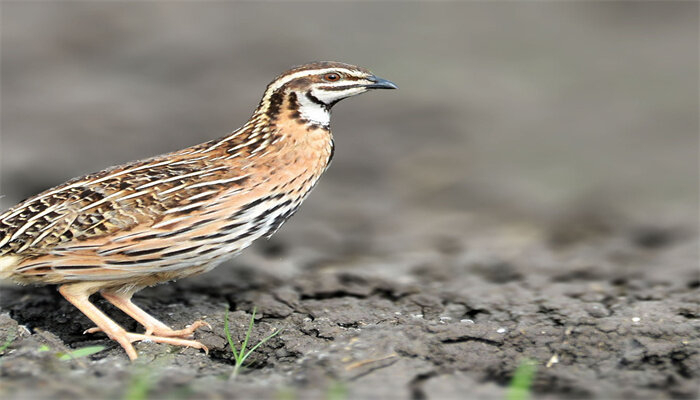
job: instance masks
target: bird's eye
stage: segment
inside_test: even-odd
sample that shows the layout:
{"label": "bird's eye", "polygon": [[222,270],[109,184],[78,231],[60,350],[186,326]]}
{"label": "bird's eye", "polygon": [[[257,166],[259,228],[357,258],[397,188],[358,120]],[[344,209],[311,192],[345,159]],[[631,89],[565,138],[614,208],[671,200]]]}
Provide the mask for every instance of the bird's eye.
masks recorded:
{"label": "bird's eye", "polygon": [[329,73],[325,75],[324,78],[327,81],[334,82],[339,80],[340,78],[340,76],[338,74],[334,73]]}

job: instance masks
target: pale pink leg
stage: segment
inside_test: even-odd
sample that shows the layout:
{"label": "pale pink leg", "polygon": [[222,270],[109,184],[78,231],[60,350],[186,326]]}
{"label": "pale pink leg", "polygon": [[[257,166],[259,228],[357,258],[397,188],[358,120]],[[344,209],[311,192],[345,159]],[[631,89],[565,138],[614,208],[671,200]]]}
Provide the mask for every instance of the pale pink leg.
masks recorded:
{"label": "pale pink leg", "polygon": [[142,334],[130,333],[125,330],[91,303],[89,301],[89,296],[96,291],[94,288],[94,283],[76,283],[74,284],[67,284],[60,286],[59,291],[67,300],[82,312],[97,325],[98,329],[106,333],[110,339],[117,341],[124,349],[131,360],[135,360],[138,356],[135,349],[132,344],[134,341],[147,340],[160,343],[197,348],[208,352],[207,347],[197,341],[168,337],[153,336]]}
{"label": "pale pink leg", "polygon": [[200,320],[196,321],[184,329],[174,330],[169,327],[146,312],[136,305],[132,303],[131,298],[134,293],[121,293],[114,291],[100,291],[101,295],[108,301],[138,322],[146,328],[145,335],[153,335],[165,337],[191,337],[196,329],[206,326],[211,330],[211,326],[204,321]]}

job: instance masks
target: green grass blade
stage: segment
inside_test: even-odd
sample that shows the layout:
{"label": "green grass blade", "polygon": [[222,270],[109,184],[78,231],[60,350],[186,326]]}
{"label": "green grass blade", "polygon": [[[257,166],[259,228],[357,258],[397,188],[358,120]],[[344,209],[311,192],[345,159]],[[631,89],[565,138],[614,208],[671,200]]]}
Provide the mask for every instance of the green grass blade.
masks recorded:
{"label": "green grass blade", "polygon": [[95,354],[104,350],[106,346],[88,346],[70,352],[58,355],[58,358],[65,361],[88,356]]}
{"label": "green grass blade", "polygon": [[235,345],[231,336],[229,321],[229,310],[227,307],[225,315],[225,335],[235,359],[237,361],[239,357]]}
{"label": "green grass blade", "polygon": [[[166,364],[172,364],[173,358],[173,354],[158,358],[152,361],[138,361],[130,367],[129,379],[126,385],[122,400],[147,400],[153,398],[151,392],[157,385],[161,374]],[[169,398],[173,398],[173,396],[162,396],[163,399]]]}
{"label": "green grass blade", "polygon": [[245,356],[243,362],[245,358],[253,352],[259,347],[266,342],[275,336],[282,332],[282,330],[276,330],[271,334],[266,337],[259,342],[253,347],[250,350]]}
{"label": "green grass blade", "polygon": [[148,394],[151,388],[151,377],[149,372],[145,368],[143,373],[134,375],[129,383],[125,394],[123,398],[125,400],[145,400],[148,398]]}
{"label": "green grass blade", "polygon": [[4,352],[12,343],[15,339],[16,338],[16,334],[15,333],[11,331],[12,332],[8,333],[7,338],[5,342],[1,347],[0,345],[0,353],[4,353]]}
{"label": "green grass blade", "polygon": [[242,357],[240,361],[241,365],[247,357],[250,353],[250,352],[246,353],[246,350],[249,339],[252,332],[252,330],[257,309],[254,306],[252,313],[252,314],[246,334],[239,355]]}
{"label": "green grass blade", "polygon": [[338,381],[334,381],[328,389],[327,392],[327,400],[346,400],[348,397],[348,390],[346,385],[342,382]]}
{"label": "green grass blade", "polygon": [[252,313],[244,339],[240,349],[237,352],[230,334],[228,319],[228,309],[225,320],[225,331],[228,341],[233,353],[235,360],[234,368],[229,378],[234,380],[243,366],[243,364],[248,357],[263,344],[281,332],[281,330],[276,330],[249,349],[247,349],[250,340],[257,311],[257,307],[253,307]]}
{"label": "green grass blade", "polygon": [[507,390],[506,397],[507,400],[526,400],[530,398],[530,389],[534,376],[536,368],[536,364],[533,360],[525,359],[521,361],[521,362],[515,372]]}

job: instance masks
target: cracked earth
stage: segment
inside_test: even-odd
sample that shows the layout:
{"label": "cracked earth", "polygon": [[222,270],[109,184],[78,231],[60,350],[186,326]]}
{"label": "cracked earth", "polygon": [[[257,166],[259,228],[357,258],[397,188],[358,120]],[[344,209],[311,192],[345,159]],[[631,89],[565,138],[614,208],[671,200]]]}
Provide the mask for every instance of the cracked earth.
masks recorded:
{"label": "cracked earth", "polygon": [[[269,241],[260,242],[210,273],[142,290],[133,301],[175,329],[202,318],[213,327],[195,332],[210,353],[153,343],[138,343],[139,360],[132,365],[121,348],[101,333],[83,334],[93,324],[50,287],[25,287],[0,283],[0,346],[14,337],[0,354],[0,399],[121,398],[141,389],[151,398],[238,399],[503,399],[514,371],[525,359],[536,362],[532,391],[535,398],[697,399],[700,395],[700,287],[698,236],[698,2],[331,2],[101,2],[2,2],[1,209],[76,176],[121,163],[190,146],[223,135],[247,120],[265,86],[276,74],[295,64],[326,58],[361,65],[398,84],[400,90],[367,94],[337,104],[333,117],[336,151],[333,163],[298,213]],[[233,357],[224,334],[224,318],[229,308],[233,339],[240,343],[256,307],[252,342],[282,330],[252,354],[242,373],[232,382]],[[92,300],[129,331],[142,332],[142,328],[96,295]],[[55,354],[94,345],[105,346],[104,351],[64,362]]]}
{"label": "cracked earth", "polygon": [[[99,334],[82,334],[92,323],[63,300],[54,288],[5,287],[1,301],[3,338],[12,331],[20,335],[0,359],[4,394],[46,398],[55,395],[86,398],[97,391],[107,397],[121,397],[133,376],[148,373],[151,380],[150,393],[156,397],[243,398],[292,395],[301,398],[324,398],[338,385],[353,398],[397,398],[430,399],[457,398],[466,391],[480,398],[503,398],[505,387],[519,363],[528,358],[538,363],[532,390],[543,398],[565,396],[611,398],[696,398],[700,363],[700,329],[697,275],[691,260],[697,250],[694,233],[646,228],[645,233],[633,228],[608,231],[601,237],[585,235],[560,243],[560,230],[538,231],[535,226],[483,226],[452,215],[444,226],[434,221],[432,228],[443,234],[458,225],[465,229],[460,238],[410,261],[380,251],[360,257],[317,258],[278,239],[254,248],[251,253],[200,277],[147,289],[136,296],[135,301],[175,328],[204,317],[213,330],[199,329],[195,336],[210,349],[208,356],[198,351],[151,343],[136,344],[141,359],[131,366],[120,347]],[[230,308],[234,340],[241,342],[253,307],[258,310],[252,336],[255,341],[280,328],[282,332],[253,353],[243,374],[228,381],[234,360],[224,335],[224,314]],[[107,350],[84,359],[58,361],[53,353],[96,344],[107,346]],[[414,251],[424,243],[432,247],[429,230],[419,235],[400,235]],[[139,330],[138,326],[102,300],[95,301],[128,329]],[[639,240],[639,235],[654,236],[652,241]],[[36,351],[44,344],[52,351]],[[81,386],[69,383],[80,378]]]}

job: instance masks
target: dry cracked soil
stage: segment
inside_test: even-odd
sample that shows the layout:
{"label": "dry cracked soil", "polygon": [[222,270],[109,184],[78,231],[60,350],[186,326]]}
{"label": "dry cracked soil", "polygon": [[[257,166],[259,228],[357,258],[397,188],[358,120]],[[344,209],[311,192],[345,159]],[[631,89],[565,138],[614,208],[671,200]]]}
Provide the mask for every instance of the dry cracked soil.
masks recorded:
{"label": "dry cracked soil", "polygon": [[[98,333],[83,335],[92,324],[59,296],[55,288],[4,287],[0,337],[17,336],[0,359],[3,397],[44,398],[121,398],[146,375],[148,393],[155,398],[325,398],[339,389],[351,398],[395,398],[434,399],[470,397],[502,399],[516,366],[527,358],[538,363],[532,391],[540,398],[697,398],[700,365],[697,272],[693,265],[696,237],[685,232],[649,227],[613,231],[582,225],[577,232],[537,232],[533,226],[487,226],[450,216],[432,224],[439,236],[425,238],[426,232],[401,234],[375,232],[370,241],[404,242],[415,254],[377,250],[368,254],[319,259],[310,248],[305,251],[278,240],[256,247],[252,254],[203,276],[145,290],[136,296],[137,303],[176,328],[203,317],[213,328],[200,330],[194,336],[209,348],[209,353],[151,343],[138,343],[139,361],[131,365],[121,348]],[[277,329],[283,331],[252,354],[244,372],[232,381],[233,358],[224,333],[224,315],[229,307],[234,340],[242,341],[253,306],[258,310],[252,336],[253,343]],[[108,350],[68,362],[56,359],[56,353],[92,345],[105,345]],[[100,299],[96,302],[130,330],[141,328]]]}
{"label": "dry cracked soil", "polygon": [[[194,333],[210,353],[153,343],[136,343],[140,358],[132,365],[121,348],[101,333],[83,334],[92,324],[51,287],[0,285],[0,347],[0,398],[7,399],[69,398],[274,399],[503,399],[516,367],[530,359],[536,366],[531,390],[535,398],[695,399],[700,396],[700,279],[698,265],[698,2],[500,2],[381,3],[250,2],[1,2],[1,209],[70,178],[128,161],[182,148],[223,135],[245,121],[269,80],[289,66],[323,58],[361,65],[398,84],[400,90],[366,94],[337,104],[332,118],[337,152],[330,168],[301,210],[269,241],[262,241],[209,273],[139,291],[134,302],[176,329],[202,318],[212,326]],[[253,343],[279,329],[280,333],[253,352],[242,372],[232,381],[233,357],[224,333],[224,318],[229,308],[234,341],[241,343],[254,307]],[[142,331],[133,321],[95,295],[94,302],[130,331]],[[56,354],[98,344],[105,351],[64,361]]]}

